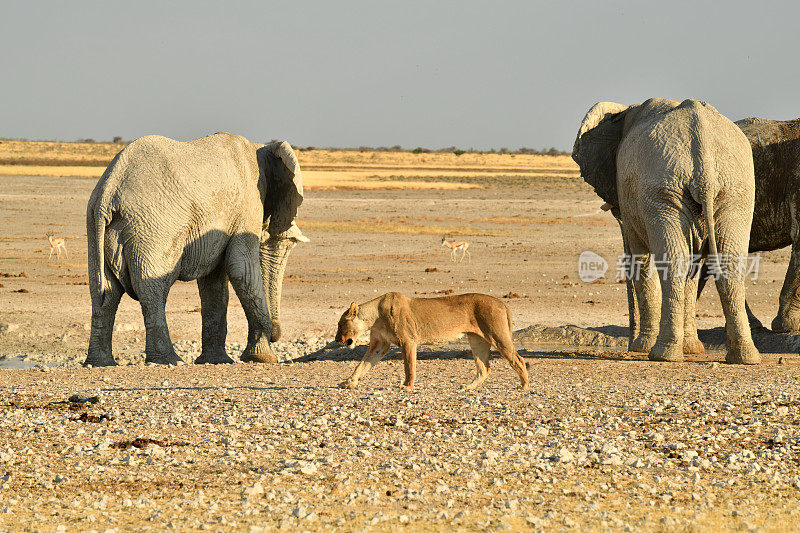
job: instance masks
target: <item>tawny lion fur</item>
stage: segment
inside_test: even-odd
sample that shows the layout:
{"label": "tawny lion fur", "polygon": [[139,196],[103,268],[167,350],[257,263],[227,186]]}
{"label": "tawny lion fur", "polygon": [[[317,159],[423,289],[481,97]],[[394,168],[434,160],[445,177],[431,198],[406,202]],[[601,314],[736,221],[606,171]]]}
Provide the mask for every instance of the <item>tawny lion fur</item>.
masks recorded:
{"label": "tawny lion fur", "polygon": [[360,305],[354,302],[339,320],[336,341],[353,347],[358,337],[370,329],[370,340],[367,352],[350,377],[339,386],[346,388],[354,388],[371,367],[383,358],[393,344],[399,346],[403,355],[405,374],[404,388],[410,389],[414,386],[416,375],[416,352],[418,344],[430,344],[454,339],[462,334],[466,334],[471,347],[477,370],[476,378],[464,388],[473,390],[484,382],[489,373],[490,348],[494,346],[519,375],[523,391],[528,389],[529,382],[525,364],[514,348],[512,341],[512,324],[510,311],[507,305],[498,299],[487,295],[474,293],[434,298],[409,298],[399,293],[391,292]]}

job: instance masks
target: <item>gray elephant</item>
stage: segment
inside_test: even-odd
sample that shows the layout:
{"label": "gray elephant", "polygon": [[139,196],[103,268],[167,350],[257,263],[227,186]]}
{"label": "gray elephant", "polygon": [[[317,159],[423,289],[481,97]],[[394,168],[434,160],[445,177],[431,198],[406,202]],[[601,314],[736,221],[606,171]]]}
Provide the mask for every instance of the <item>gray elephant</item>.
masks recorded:
{"label": "gray elephant", "polygon": [[117,154],[95,187],[87,207],[88,268],[92,310],[91,333],[85,365],[102,366],[116,364],[112,354],[112,336],[115,314],[123,292],[140,301],[146,330],[146,362],[170,364],[180,361],[172,346],[165,315],[166,296],[176,280],[197,280],[200,295],[202,324],[202,351],[196,363],[232,363],[225,350],[228,279],[240,300],[248,322],[248,340],[242,361],[277,362],[269,343],[280,338],[279,311],[282,280],[289,252],[300,241],[307,241],[293,221],[303,197],[302,178],[297,159],[289,143],[255,144],[240,136],[222,132],[183,143],[157,135],[139,138]]}
{"label": "gray elephant", "polygon": [[[753,220],[749,242],[749,252],[772,251],[792,244],[791,257],[779,299],[778,312],[771,325],[773,332],[786,333],[800,330],[800,250],[800,160],[800,119],[788,121],[777,121],[760,118],[747,118],[735,122],[750,141],[753,155],[755,178],[755,202]],[[747,309],[752,324],[761,324]],[[698,296],[706,279],[701,273]]]}
{"label": "gray elephant", "polygon": [[[755,179],[755,196],[754,213],[749,242],[749,253],[776,250],[792,244],[792,254],[779,300],[778,312],[771,325],[773,331],[781,333],[800,331],[800,252],[800,232],[791,230],[800,226],[800,140],[800,119],[785,121],[777,121],[760,118],[747,118],[735,122],[750,142],[753,155]],[[634,290],[628,290],[629,301],[634,303],[634,311],[629,314],[630,331],[637,331],[638,315]],[[699,279],[698,298],[706,281],[707,267],[703,265]],[[619,220],[619,210],[616,206],[617,199],[607,198],[607,205]],[[751,327],[762,327],[758,320],[746,306]]]}
{"label": "gray elephant", "polygon": [[[608,204],[620,223],[626,256],[635,259],[630,266],[634,270],[641,268],[641,275],[629,275],[629,311],[632,321],[630,349],[648,352],[651,360],[680,361],[685,353],[703,352],[694,321],[697,286],[697,267],[692,257],[706,255],[717,273],[716,282],[726,320],[728,344],[726,362],[752,364],[760,362],[760,356],[752,341],[745,310],[745,286],[741,266],[746,259],[753,212],[755,186],[752,155],[749,143],[741,130],[706,103],[690,100],[683,101],[651,99],[639,105],[629,106],[607,102],[597,104],[591,108],[581,124],[572,154],[584,178]],[[657,263],[659,274],[648,275],[650,266]]]}

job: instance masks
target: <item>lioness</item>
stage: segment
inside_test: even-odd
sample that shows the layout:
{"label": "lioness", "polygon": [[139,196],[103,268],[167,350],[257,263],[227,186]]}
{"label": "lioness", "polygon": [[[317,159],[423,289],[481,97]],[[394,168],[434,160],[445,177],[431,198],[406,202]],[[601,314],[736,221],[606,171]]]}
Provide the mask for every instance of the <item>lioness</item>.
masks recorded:
{"label": "lioness", "polygon": [[477,377],[464,388],[474,389],[483,383],[489,372],[490,347],[494,346],[519,374],[523,391],[529,389],[529,382],[525,364],[514,348],[511,335],[512,325],[510,311],[507,305],[498,299],[484,294],[467,294],[433,298],[409,298],[399,293],[391,292],[358,306],[354,301],[339,320],[336,341],[351,347],[360,335],[370,329],[370,340],[368,350],[350,377],[339,386],[354,389],[366,372],[386,354],[393,343],[402,349],[405,371],[404,388],[410,389],[414,387],[417,345],[451,340],[463,333],[467,334],[477,369]]}

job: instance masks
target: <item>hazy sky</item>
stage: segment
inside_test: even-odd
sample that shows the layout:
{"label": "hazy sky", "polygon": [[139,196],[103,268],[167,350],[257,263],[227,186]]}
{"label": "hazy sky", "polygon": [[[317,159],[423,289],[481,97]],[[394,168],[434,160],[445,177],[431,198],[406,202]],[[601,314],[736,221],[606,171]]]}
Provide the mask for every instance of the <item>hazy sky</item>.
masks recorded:
{"label": "hazy sky", "polygon": [[156,133],[184,140],[226,129],[260,142],[279,137],[300,146],[402,145],[406,147],[550,147],[570,150],[581,118],[592,104],[603,99],[633,104],[652,96],[708,100],[732,120],[753,115],[784,119],[800,117],[800,2],[737,1],[635,2],[434,1],[207,1],[177,2],[134,0],[114,2],[2,0],[0,12],[0,136],[51,139],[134,137]]}

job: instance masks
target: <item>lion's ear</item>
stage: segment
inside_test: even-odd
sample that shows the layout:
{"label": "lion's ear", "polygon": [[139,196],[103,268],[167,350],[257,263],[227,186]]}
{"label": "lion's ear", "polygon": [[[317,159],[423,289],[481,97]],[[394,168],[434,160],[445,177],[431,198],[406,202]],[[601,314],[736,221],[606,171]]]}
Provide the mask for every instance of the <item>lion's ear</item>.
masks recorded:
{"label": "lion's ear", "polygon": [[356,302],[352,302],[346,316],[350,318],[353,318],[357,316],[358,312],[358,306]]}

